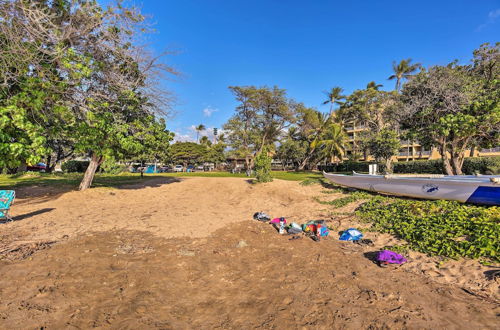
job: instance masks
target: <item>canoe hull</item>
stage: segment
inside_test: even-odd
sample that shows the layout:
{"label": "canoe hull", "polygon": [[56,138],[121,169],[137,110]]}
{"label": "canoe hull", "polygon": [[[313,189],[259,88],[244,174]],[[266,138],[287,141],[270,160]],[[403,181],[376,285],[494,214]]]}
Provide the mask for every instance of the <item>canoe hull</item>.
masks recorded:
{"label": "canoe hull", "polygon": [[473,179],[462,180],[455,178],[413,178],[409,177],[399,178],[387,178],[383,176],[375,175],[357,175],[351,176],[345,175],[331,174],[323,172],[324,177],[337,184],[349,187],[392,195],[435,200],[441,199],[487,205],[500,205],[500,184],[489,181],[489,178]]}

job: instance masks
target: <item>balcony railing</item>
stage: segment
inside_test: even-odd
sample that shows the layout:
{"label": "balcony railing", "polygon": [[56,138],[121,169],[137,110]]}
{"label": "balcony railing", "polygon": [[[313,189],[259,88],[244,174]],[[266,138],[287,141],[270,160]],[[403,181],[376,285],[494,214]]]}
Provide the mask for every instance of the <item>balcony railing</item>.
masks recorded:
{"label": "balcony railing", "polygon": [[500,152],[500,147],[494,147],[496,148],[481,149],[480,153],[481,151],[481,153],[485,153]]}
{"label": "balcony railing", "polygon": [[408,156],[412,157],[412,156],[416,158],[420,157],[421,155],[424,156],[430,155],[430,151],[421,151],[423,152],[418,151],[412,154],[412,152],[404,151],[406,152],[399,152],[398,156]]}

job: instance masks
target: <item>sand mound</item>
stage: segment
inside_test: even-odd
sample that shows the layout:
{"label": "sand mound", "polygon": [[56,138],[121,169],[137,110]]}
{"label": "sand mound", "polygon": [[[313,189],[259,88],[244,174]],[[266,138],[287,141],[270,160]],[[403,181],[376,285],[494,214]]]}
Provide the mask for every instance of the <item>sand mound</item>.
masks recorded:
{"label": "sand mound", "polygon": [[[294,182],[277,180],[273,183],[256,185],[239,178],[186,178],[181,180],[172,178],[149,179],[145,184],[127,185],[118,189],[98,188],[82,192],[74,191],[52,196],[40,196],[32,199],[29,193],[30,188],[25,188],[19,193],[25,198],[17,200],[12,209],[12,215],[23,220],[7,224],[2,228],[24,232],[24,239],[35,240],[58,239],[91,231],[102,231],[128,229],[146,231],[165,238],[182,236],[203,237],[229,224],[250,219],[255,211],[264,211],[274,215],[286,216],[292,220],[301,221],[320,216],[322,208],[311,202],[311,196],[319,190],[318,186],[302,186]],[[39,194],[40,187],[33,191]]]}

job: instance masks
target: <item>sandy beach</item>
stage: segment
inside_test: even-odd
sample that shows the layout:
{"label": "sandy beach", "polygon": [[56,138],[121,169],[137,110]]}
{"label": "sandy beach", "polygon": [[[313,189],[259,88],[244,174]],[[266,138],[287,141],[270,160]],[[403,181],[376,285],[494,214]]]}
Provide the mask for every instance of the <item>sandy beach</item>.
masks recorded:
{"label": "sandy beach", "polygon": [[[301,186],[298,182],[277,180],[266,184],[254,184],[240,178],[174,178],[156,177],[139,184],[112,188],[94,188],[83,192],[71,191],[62,187],[25,187],[17,190],[17,198],[12,210],[15,221],[2,225],[0,252],[0,328],[151,328],[168,329],[191,328],[328,328],[476,328],[497,328],[500,314],[499,278],[491,275],[500,269],[497,265],[483,265],[473,260],[444,261],[415,252],[408,253],[409,262],[401,266],[380,268],[370,260],[370,253],[399,241],[390,235],[365,231],[365,237],[374,240],[374,246],[362,246],[347,242],[339,242],[337,232],[353,226],[366,229],[370,225],[357,223],[352,216],[336,216],[331,214],[332,209],[315,201],[325,188],[320,185]],[[253,220],[252,214],[262,210],[273,216],[282,216],[299,223],[314,219],[326,219],[335,229],[329,237],[317,243],[307,238],[290,241],[288,236],[280,236],[270,225]],[[352,204],[334,211],[349,213],[358,205]],[[338,198],[334,193],[327,198]]]}

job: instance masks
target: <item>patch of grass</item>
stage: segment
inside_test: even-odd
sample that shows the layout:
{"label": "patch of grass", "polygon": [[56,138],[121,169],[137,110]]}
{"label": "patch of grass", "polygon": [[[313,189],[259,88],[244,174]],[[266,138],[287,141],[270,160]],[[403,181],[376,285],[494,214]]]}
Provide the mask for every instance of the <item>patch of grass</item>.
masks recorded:
{"label": "patch of grass", "polygon": [[317,182],[321,177],[322,179],[322,174],[317,172],[303,171],[296,172],[294,171],[273,171],[272,174],[273,178],[282,180],[297,181],[304,181],[308,180],[315,181]]}
{"label": "patch of grass", "polygon": [[353,192],[348,194],[347,196],[335,199],[336,200],[328,201],[323,201],[321,200],[317,197],[314,198],[317,202],[323,205],[330,205],[336,207],[334,208],[339,208],[347,205],[353,202],[360,200],[364,200],[369,199],[374,197],[373,195],[367,192],[361,191],[355,191]]}
{"label": "patch of grass", "polygon": [[[0,189],[12,189],[17,187],[38,185],[36,186],[78,186],[83,176],[81,173],[57,173],[53,174],[41,173],[29,173],[21,175],[0,175]],[[96,174],[93,184],[94,187],[113,187],[125,184],[141,182],[140,174],[128,173],[116,175],[108,174]]]}
{"label": "patch of grass", "polygon": [[147,174],[147,176],[156,176],[177,177],[236,177],[243,178],[247,177],[245,173],[232,173],[224,171],[216,171],[212,172],[187,172],[167,173],[151,174]]}
{"label": "patch of grass", "polygon": [[[11,189],[16,187],[37,185],[50,186],[64,185],[73,186],[78,186],[82,178],[83,173],[52,173],[28,172],[23,174],[5,175],[0,175],[0,189]],[[148,179],[159,177],[229,177],[248,178],[244,173],[232,173],[226,171],[222,172],[194,172],[147,174],[141,179],[139,173],[130,173],[126,172],[118,174],[96,174],[92,187],[112,187],[127,184],[138,183]],[[322,174],[311,172],[292,172],[274,171],[272,174],[273,178],[284,180],[298,181],[309,180],[316,180],[320,178]]]}

